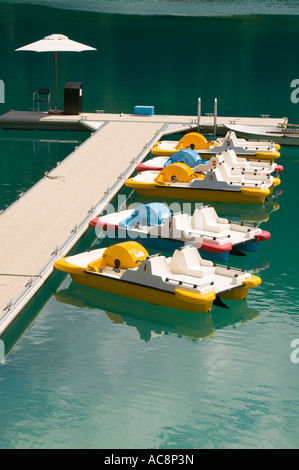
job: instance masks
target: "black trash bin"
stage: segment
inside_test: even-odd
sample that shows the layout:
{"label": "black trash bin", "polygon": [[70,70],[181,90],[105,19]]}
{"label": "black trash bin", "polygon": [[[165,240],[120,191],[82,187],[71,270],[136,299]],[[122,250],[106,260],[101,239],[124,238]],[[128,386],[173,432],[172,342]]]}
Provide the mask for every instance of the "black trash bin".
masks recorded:
{"label": "black trash bin", "polygon": [[82,104],[83,86],[82,82],[67,82],[64,89],[64,114],[71,115],[77,115],[82,113]]}

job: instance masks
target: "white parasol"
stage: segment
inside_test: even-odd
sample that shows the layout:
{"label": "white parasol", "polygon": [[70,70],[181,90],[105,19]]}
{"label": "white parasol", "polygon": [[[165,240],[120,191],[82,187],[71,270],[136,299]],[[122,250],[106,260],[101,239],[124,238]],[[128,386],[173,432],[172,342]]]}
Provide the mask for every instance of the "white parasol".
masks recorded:
{"label": "white parasol", "polygon": [[55,52],[55,110],[57,110],[57,66],[58,52],[64,51],[71,52],[79,52],[92,50],[96,50],[95,48],[77,42],[69,39],[67,36],[59,34],[54,34],[47,36],[40,40],[19,48],[15,51],[24,51],[47,52]]}

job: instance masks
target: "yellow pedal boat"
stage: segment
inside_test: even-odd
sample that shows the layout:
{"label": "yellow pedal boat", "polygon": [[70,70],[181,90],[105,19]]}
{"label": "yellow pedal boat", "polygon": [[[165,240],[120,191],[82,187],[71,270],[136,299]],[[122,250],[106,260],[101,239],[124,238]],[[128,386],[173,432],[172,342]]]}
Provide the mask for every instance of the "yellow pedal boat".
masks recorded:
{"label": "yellow pedal boat", "polygon": [[194,173],[194,170],[184,163],[178,162],[165,167],[162,171],[147,171],[139,173],[134,177],[129,179],[125,182],[126,186],[135,189],[137,193],[143,196],[159,198],[184,199],[195,201],[202,201],[255,204],[261,204],[265,202],[266,197],[271,195],[274,187],[280,184],[280,179],[269,175],[236,175],[231,173],[229,167],[224,164],[220,164],[214,168],[209,170],[206,174]]}
{"label": "yellow pedal boat", "polygon": [[234,150],[238,157],[244,157],[251,160],[268,160],[272,161],[280,157],[279,148],[280,150],[280,145],[270,141],[253,141],[237,138],[235,133],[233,131],[229,131],[224,138],[217,138],[217,140],[211,141],[207,140],[202,134],[195,132],[185,134],[180,141],[160,141],[155,144],[151,150],[152,154],[160,156],[170,156],[177,151],[189,148],[193,149],[203,158],[208,159],[214,155],[230,149]]}
{"label": "yellow pedal boat", "polygon": [[213,304],[224,306],[222,299],[243,300],[247,297],[249,288],[256,287],[261,283],[261,279],[243,270],[217,265],[210,261],[202,259],[197,250],[194,246],[185,246],[175,251],[172,257],[167,258],[159,254],[150,256],[143,246],[134,241],[126,241],[109,247],[90,251],[60,259],[53,265],[57,269],[69,273],[74,281],[82,285],[120,295],[172,308],[200,313],[208,313],[212,308]]}

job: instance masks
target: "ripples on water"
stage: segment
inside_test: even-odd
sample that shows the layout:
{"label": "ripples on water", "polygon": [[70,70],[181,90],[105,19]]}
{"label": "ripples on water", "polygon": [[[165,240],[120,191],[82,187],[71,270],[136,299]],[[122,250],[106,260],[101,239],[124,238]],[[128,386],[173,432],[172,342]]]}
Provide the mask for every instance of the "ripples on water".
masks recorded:
{"label": "ripples on water", "polygon": [[0,194],[0,210],[4,209],[17,200],[20,195],[29,189],[43,177],[45,172],[49,171],[53,168],[73,151],[75,147],[81,144],[88,133],[70,133],[62,134],[58,132],[53,132],[31,131],[29,136],[25,131],[0,131],[1,162],[0,185],[1,189]]}
{"label": "ripples on water", "polygon": [[187,16],[223,16],[264,14],[289,15],[299,14],[299,7],[297,1],[281,0],[264,0],[260,1],[248,0],[239,0],[235,1],[227,0],[170,0],[86,0],[47,0],[43,1],[39,0],[19,0],[19,3],[23,3],[52,6],[56,8],[75,9],[102,13],[134,15],[164,15]]}
{"label": "ripples on water", "polygon": [[[260,247],[260,251],[244,257],[231,257],[230,265],[244,267],[262,277],[262,285],[250,293],[246,302],[228,302],[230,310],[214,307],[210,315],[198,316],[120,297],[79,286],[60,273],[59,281],[54,289],[45,286],[46,301],[41,302],[42,293],[37,295],[33,307],[34,321],[7,357],[5,366],[0,368],[0,410],[2,425],[0,447],[33,448],[169,448],[293,448],[299,445],[297,425],[298,406],[298,366],[290,362],[290,342],[298,334],[298,274],[295,261],[289,261],[288,246],[280,244],[279,225],[290,233],[292,221],[286,208],[286,196],[294,191],[296,178],[290,167],[286,167],[284,178],[284,192],[275,202],[281,206],[272,212],[269,204],[256,212],[256,218],[267,219],[260,224],[272,233],[272,237]],[[76,250],[81,251],[95,244],[91,233]],[[294,159],[296,149],[284,149],[283,164]],[[241,213],[244,218],[253,217],[253,213],[244,207]],[[228,204],[222,211],[233,211]]]}

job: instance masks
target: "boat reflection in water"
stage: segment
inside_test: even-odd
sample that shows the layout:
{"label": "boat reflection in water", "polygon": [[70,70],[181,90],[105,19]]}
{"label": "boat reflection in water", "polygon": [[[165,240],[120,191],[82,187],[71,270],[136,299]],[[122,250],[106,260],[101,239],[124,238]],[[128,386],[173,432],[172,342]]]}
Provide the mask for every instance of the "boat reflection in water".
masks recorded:
{"label": "boat reflection in water", "polygon": [[55,297],[57,301],[80,308],[95,309],[103,310],[113,323],[123,324],[134,327],[138,330],[141,339],[148,342],[158,336],[169,334],[174,334],[180,337],[186,337],[193,340],[197,340],[213,336],[216,329],[241,322],[246,322],[258,318],[260,312],[253,308],[249,308],[246,301],[235,302],[233,301],[226,301],[228,308],[223,308],[215,306],[209,314],[197,314],[190,312],[178,310],[148,303],[128,298],[124,299],[122,297],[102,291],[96,291],[88,287],[82,286],[68,280],[70,283],[67,288],[63,288],[55,293]]}
{"label": "boat reflection in water", "polygon": [[256,205],[251,205],[233,204],[217,203],[213,203],[213,206],[219,215],[219,216],[227,218],[235,222],[254,224],[258,225],[269,220],[271,213],[275,212],[279,210],[280,206],[276,199],[272,196],[269,200],[266,200],[264,204]]}
{"label": "boat reflection in water", "polygon": [[[209,204],[214,207],[219,217],[223,217],[238,223],[260,224],[269,220],[271,213],[279,210],[280,206],[278,200],[280,194],[272,196],[262,204],[251,204],[229,203],[204,202],[203,205],[207,205]],[[166,199],[161,202],[168,204],[169,208],[177,212],[182,211],[192,215],[195,209],[200,202],[188,201],[187,200],[173,203],[175,202]],[[146,204],[154,201],[154,199],[137,195],[136,197],[128,199],[128,204]]]}

